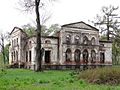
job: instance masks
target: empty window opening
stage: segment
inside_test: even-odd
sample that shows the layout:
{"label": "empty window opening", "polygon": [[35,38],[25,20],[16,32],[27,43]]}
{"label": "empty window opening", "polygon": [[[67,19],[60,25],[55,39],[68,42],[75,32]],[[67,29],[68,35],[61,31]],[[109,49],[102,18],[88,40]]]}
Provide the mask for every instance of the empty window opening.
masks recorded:
{"label": "empty window opening", "polygon": [[100,52],[100,61],[101,63],[105,63],[105,53],[104,52]]}
{"label": "empty window opening", "polygon": [[45,63],[50,63],[50,57],[51,51],[45,51]]}
{"label": "empty window opening", "polygon": [[85,49],[83,52],[83,61],[86,65],[88,62],[88,51]]}
{"label": "empty window opening", "polygon": [[29,62],[31,62],[32,57],[31,50],[29,52]]}
{"label": "empty window opening", "polygon": [[80,62],[80,50],[78,49],[76,49],[74,53],[74,59],[76,63],[79,62]]}
{"label": "empty window opening", "polygon": [[91,53],[91,63],[94,63],[96,59],[96,54],[95,50],[92,50]]}
{"label": "empty window opening", "polygon": [[65,55],[66,57],[66,61],[71,61],[71,58],[72,54],[70,49],[67,49],[66,51],[66,55]]}
{"label": "empty window opening", "polygon": [[88,38],[86,36],[84,37],[83,38],[83,44],[86,44],[87,46],[88,42]]}
{"label": "empty window opening", "polygon": [[79,36],[76,36],[74,40],[75,40],[75,44],[79,44],[79,38],[80,40]]}
{"label": "empty window opening", "polygon": [[94,45],[95,45],[95,40],[94,36],[91,40],[91,44]]}
{"label": "empty window opening", "polygon": [[66,43],[69,44],[71,43],[71,35],[67,35],[66,38]]}
{"label": "empty window opening", "polygon": [[28,62],[28,51],[26,51],[26,62]]}

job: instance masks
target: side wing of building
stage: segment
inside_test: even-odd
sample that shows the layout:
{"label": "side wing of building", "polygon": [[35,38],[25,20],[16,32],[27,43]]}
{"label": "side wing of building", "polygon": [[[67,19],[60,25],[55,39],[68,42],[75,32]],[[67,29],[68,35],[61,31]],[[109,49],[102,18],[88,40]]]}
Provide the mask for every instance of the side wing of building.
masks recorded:
{"label": "side wing of building", "polygon": [[[23,30],[17,27],[15,27],[12,31],[10,35],[10,39],[9,56],[9,63],[11,66],[20,67],[29,68],[34,69],[36,64],[36,37],[34,36],[30,37],[29,38]],[[42,64],[46,65],[50,65],[57,64],[59,61],[59,50],[58,39],[59,39],[58,37],[50,36],[42,36],[41,39],[42,53]]]}
{"label": "side wing of building", "polygon": [[25,44],[26,40],[26,36],[27,37],[26,33],[23,32],[22,29],[21,29],[17,27],[15,27],[10,34],[10,39],[9,54],[9,64],[12,65],[19,66],[17,65],[22,64],[23,65],[25,61],[25,57],[24,59],[25,55],[24,50],[25,50],[26,42]]}

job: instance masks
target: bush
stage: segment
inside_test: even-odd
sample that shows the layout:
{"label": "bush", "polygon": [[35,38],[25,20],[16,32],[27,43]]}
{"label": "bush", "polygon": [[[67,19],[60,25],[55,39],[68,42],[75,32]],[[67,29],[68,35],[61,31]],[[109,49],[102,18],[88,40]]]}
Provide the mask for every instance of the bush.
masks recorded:
{"label": "bush", "polygon": [[118,67],[105,67],[107,68],[102,68],[90,69],[83,71],[80,73],[79,73],[78,77],[79,79],[83,79],[88,82],[90,83],[103,84],[116,85],[120,84],[120,68]]}

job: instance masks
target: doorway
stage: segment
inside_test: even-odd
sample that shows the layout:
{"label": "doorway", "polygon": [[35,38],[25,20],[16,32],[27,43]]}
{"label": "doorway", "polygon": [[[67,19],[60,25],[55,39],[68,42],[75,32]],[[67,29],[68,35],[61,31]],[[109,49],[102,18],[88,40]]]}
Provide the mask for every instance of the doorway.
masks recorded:
{"label": "doorway", "polygon": [[45,51],[45,63],[50,63],[50,55],[51,51]]}
{"label": "doorway", "polygon": [[83,67],[84,71],[86,69],[88,69],[88,65],[87,67],[88,61],[88,56],[89,54],[86,48],[83,52],[83,60],[84,66]]}
{"label": "doorway", "polygon": [[80,59],[80,54],[81,54],[79,49],[76,49],[74,53],[74,59],[77,65],[77,62],[79,65]]}
{"label": "doorway", "polygon": [[88,62],[88,52],[86,48],[83,52],[83,61],[86,65]]}
{"label": "doorway", "polygon": [[100,52],[100,61],[101,63],[105,63],[105,53],[104,52]]}

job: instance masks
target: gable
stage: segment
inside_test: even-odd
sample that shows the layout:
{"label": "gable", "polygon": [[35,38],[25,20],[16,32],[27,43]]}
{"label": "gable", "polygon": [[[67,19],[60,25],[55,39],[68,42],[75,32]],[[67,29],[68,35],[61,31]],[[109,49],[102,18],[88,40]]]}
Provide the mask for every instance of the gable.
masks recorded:
{"label": "gable", "polygon": [[14,33],[18,31],[24,32],[25,33],[22,29],[18,27],[14,27],[10,34],[10,36],[13,32]]}
{"label": "gable", "polygon": [[98,29],[88,24],[86,24],[86,23],[81,21],[81,22],[72,23],[63,25],[62,27],[74,28],[83,29],[89,30],[93,30],[100,31]]}

